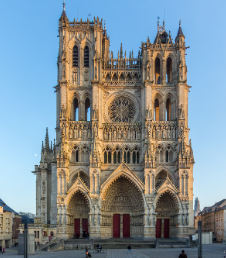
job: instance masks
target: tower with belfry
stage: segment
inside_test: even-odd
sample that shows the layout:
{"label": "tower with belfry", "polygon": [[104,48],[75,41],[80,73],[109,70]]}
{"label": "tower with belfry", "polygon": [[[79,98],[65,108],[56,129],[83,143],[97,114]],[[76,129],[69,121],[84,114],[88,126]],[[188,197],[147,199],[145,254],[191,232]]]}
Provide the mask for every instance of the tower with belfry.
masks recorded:
{"label": "tower with belfry", "polygon": [[89,232],[90,238],[142,238],[147,239],[177,237],[187,237],[194,233],[193,194],[193,170],[194,160],[188,125],[188,94],[191,87],[187,83],[186,49],[185,40],[180,21],[176,40],[166,31],[164,21],[162,27],[157,22],[157,34],[152,44],[149,38],[141,46],[136,57],[133,52],[123,51],[122,43],[117,55],[109,51],[110,39],[103,21],[98,18],[69,21],[65,11],[65,5],[59,21],[59,50],[57,63],[58,73],[57,85],[55,86],[56,98],[56,142],[49,147],[48,131],[43,145],[40,165],[35,167],[36,181],[36,220],[43,225],[47,224],[58,238],[68,239],[78,234],[82,238]]}

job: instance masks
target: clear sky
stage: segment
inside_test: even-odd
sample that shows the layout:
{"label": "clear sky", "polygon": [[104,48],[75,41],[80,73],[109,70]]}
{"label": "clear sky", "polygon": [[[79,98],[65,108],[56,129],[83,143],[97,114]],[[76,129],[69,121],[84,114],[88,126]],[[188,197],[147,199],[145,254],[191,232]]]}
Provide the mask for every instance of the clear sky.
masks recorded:
{"label": "clear sky", "polygon": [[[226,24],[225,19],[226,1],[194,0],[185,1],[177,0],[156,1],[150,0],[117,0],[111,1],[95,0],[78,1],[72,0],[66,0],[66,12],[70,21],[76,18],[81,18],[85,20],[89,17],[98,16],[106,21],[108,35],[110,36],[110,49],[116,54],[122,42],[124,50],[138,52],[142,40],[146,41],[148,36],[153,43],[157,30],[157,17],[159,16],[161,25],[165,15],[165,26],[175,39],[181,17],[183,31],[186,38],[186,45],[191,47],[187,51],[188,83],[192,87],[189,96],[189,125],[195,159],[194,172],[194,197],[199,197],[201,208],[212,205],[216,202],[226,197],[225,185],[226,181],[226,175],[224,165],[226,140],[224,128],[225,124],[225,104],[226,86],[222,76],[226,74],[226,53],[225,49],[226,35],[225,30]],[[1,168],[0,177],[0,196],[13,210],[35,213],[35,198],[36,180],[35,175],[31,173],[40,160],[41,142],[45,136],[45,128],[49,127],[50,140],[54,140],[55,135],[56,105],[54,87],[57,83],[58,27],[58,21],[62,12],[62,0],[8,0],[0,2],[1,11],[0,22],[1,26],[0,31],[1,36],[0,45],[1,52],[0,59],[1,90],[0,99],[1,120],[0,133],[1,146],[0,151]]]}

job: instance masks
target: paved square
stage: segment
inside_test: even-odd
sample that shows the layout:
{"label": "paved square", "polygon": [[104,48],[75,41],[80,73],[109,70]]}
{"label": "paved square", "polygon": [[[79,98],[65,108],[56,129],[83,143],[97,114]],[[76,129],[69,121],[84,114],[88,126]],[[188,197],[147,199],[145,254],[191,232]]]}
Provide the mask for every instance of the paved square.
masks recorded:
{"label": "paved square", "polygon": [[[181,248],[174,248],[156,249],[132,249],[132,254],[127,254],[127,249],[110,249],[106,250],[102,253],[98,253],[90,250],[92,257],[97,258],[126,258],[124,257],[133,258],[177,258],[181,252]],[[45,252],[43,251],[37,252],[33,255],[29,255],[29,258],[85,258],[85,250],[64,250],[66,251],[50,252]],[[226,246],[222,244],[215,244],[211,245],[203,245],[203,258],[224,258],[224,250],[226,250]],[[10,258],[23,257],[22,255],[18,256],[17,250],[13,249],[6,249],[6,254],[0,254],[0,256]],[[184,248],[185,252],[189,258],[194,257],[198,257],[198,251],[197,246],[193,248]]]}

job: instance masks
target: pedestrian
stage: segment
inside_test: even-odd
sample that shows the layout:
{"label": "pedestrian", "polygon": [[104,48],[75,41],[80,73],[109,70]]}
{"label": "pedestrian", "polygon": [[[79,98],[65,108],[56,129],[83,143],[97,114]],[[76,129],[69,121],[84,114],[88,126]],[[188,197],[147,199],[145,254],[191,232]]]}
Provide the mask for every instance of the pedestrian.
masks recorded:
{"label": "pedestrian", "polygon": [[130,252],[132,255],[131,249],[131,245],[129,244],[127,248],[127,250],[128,248],[127,253]]}
{"label": "pedestrian", "polygon": [[88,249],[87,245],[85,246],[86,258],[88,258],[88,253],[89,255],[88,250]]}
{"label": "pedestrian", "polygon": [[79,237],[79,233],[77,231],[76,237],[77,235],[77,240]]}
{"label": "pedestrian", "polygon": [[87,234],[87,240],[89,240],[89,231]]}
{"label": "pedestrian", "polygon": [[0,244],[0,253],[2,253],[2,246]]}
{"label": "pedestrian", "polygon": [[179,258],[187,258],[187,256],[184,251],[183,249],[182,252],[179,256]]}

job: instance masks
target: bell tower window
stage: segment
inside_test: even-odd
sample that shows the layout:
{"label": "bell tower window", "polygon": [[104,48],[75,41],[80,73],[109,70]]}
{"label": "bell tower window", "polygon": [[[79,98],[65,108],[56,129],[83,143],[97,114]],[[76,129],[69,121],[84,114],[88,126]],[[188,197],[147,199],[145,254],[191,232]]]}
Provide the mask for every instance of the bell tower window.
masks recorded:
{"label": "bell tower window", "polygon": [[75,46],[73,48],[73,67],[78,67],[78,48],[79,47]]}
{"label": "bell tower window", "polygon": [[85,119],[86,121],[90,121],[91,120],[90,117],[91,119],[90,108],[90,101],[88,97],[85,102]]}
{"label": "bell tower window", "polygon": [[160,84],[160,59],[157,57],[155,60],[155,84]]}
{"label": "bell tower window", "polygon": [[166,75],[166,83],[171,83],[172,81],[172,60],[169,56],[167,60]]}
{"label": "bell tower window", "polygon": [[74,112],[74,119],[72,120],[76,121],[79,121],[79,111],[78,100],[76,97],[73,102]]}
{"label": "bell tower window", "polygon": [[84,67],[89,67],[89,49],[87,45],[84,49]]}

